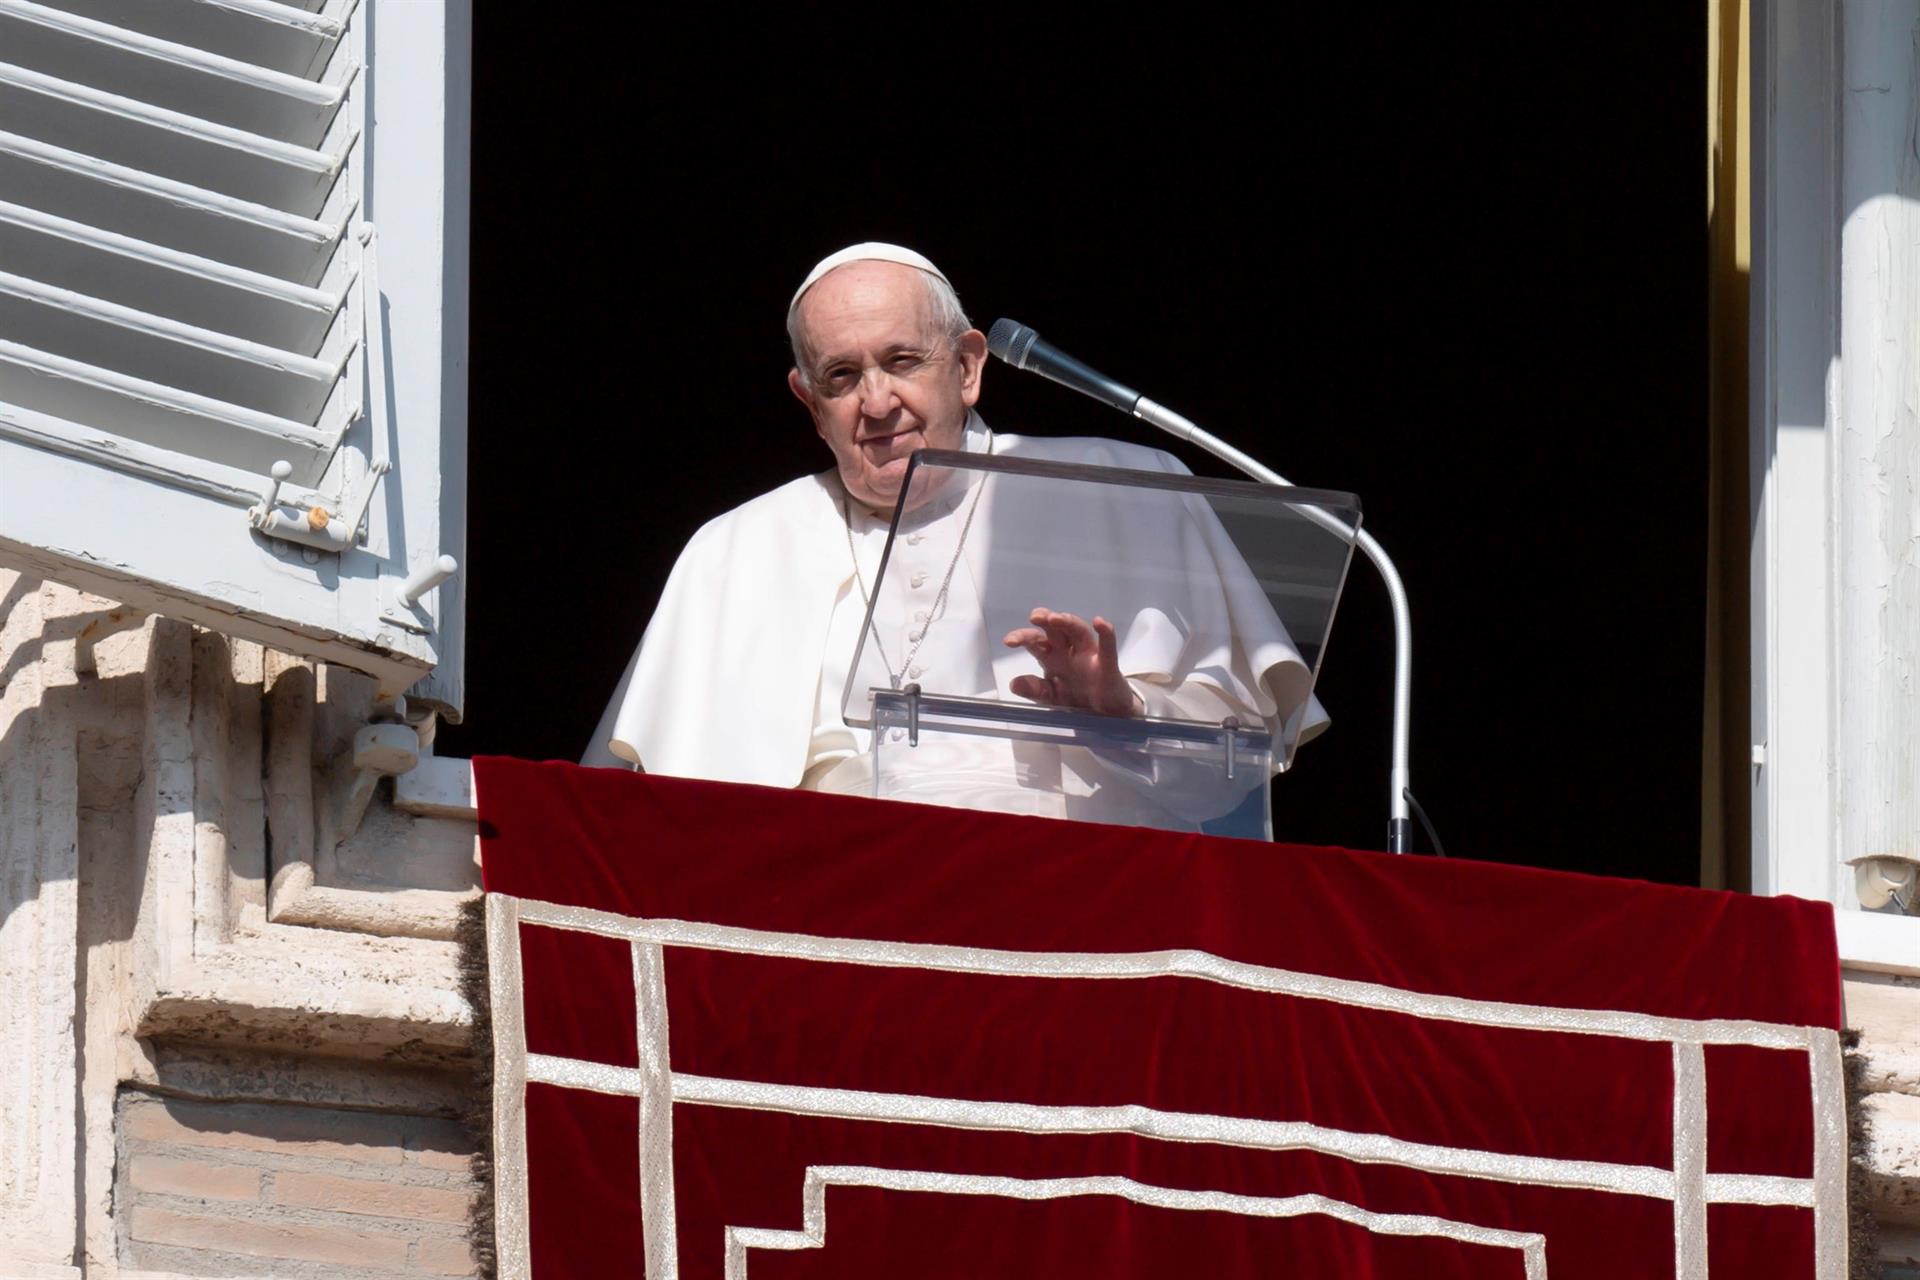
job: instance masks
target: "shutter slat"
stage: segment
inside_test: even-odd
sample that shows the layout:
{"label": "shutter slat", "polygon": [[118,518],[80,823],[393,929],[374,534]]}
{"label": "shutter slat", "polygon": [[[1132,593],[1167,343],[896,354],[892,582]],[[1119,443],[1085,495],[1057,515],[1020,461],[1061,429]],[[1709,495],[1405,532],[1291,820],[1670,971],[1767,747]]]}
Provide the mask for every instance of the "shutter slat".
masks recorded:
{"label": "shutter slat", "polygon": [[[19,406],[0,401],[0,437],[96,465],[102,465],[174,488],[180,488],[243,509],[259,500],[260,479],[253,474],[171,451]],[[291,500],[312,499],[315,495],[288,485],[288,495]]]}
{"label": "shutter slat", "polygon": [[338,16],[265,0],[56,0],[60,8],[115,25],[191,45],[232,58],[304,77],[317,71],[341,37],[344,25]]}
{"label": "shutter slat", "polygon": [[0,262],[19,263],[38,281],[221,333],[249,338],[272,347],[309,355],[317,353],[344,299],[344,291],[307,287],[0,200]]}
{"label": "shutter slat", "polygon": [[0,63],[0,116],[13,130],[47,143],[244,200],[307,216],[318,212],[332,186],[343,157],[222,125],[7,63]]}
{"label": "shutter slat", "polygon": [[312,285],[321,279],[341,237],[346,207],[338,210],[338,220],[295,215],[0,130],[0,190],[10,200],[45,212],[299,284]]}
{"label": "shutter slat", "polygon": [[341,371],[338,364],[206,329],[0,270],[0,337],[150,381],[162,382],[188,392],[297,421],[310,422],[317,417]]}
{"label": "shutter slat", "polygon": [[303,146],[319,144],[343,99],[350,66],[341,66],[339,83],[322,83],[279,72],[23,0],[0,0],[0,46],[12,64],[186,115]]}
{"label": "shutter slat", "polygon": [[266,476],[275,461],[285,460],[293,464],[295,482],[311,486],[320,481],[336,439],[323,429],[214,399],[0,338],[0,401],[79,423],[111,422],[116,433],[189,456],[204,456],[214,441],[227,465]]}

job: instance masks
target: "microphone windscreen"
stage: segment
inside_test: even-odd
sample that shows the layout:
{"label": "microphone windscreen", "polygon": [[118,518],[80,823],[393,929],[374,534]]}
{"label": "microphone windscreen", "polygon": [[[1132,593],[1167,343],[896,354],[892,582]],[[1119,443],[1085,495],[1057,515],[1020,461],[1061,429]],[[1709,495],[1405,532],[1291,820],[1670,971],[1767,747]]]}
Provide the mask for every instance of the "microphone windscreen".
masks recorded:
{"label": "microphone windscreen", "polygon": [[1025,369],[1027,356],[1038,337],[1036,331],[1008,318],[1003,317],[995,321],[988,334],[988,347],[991,354],[1019,368]]}

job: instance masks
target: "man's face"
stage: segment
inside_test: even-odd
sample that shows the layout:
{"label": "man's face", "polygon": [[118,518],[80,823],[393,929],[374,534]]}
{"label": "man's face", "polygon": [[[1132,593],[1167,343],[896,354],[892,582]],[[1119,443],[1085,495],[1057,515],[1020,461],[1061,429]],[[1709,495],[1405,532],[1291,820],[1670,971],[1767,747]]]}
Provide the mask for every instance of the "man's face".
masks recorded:
{"label": "man's face", "polygon": [[897,500],[910,455],[922,448],[961,448],[967,411],[977,400],[986,352],[985,337],[974,329],[953,340],[935,330],[922,273],[911,267],[888,262],[860,260],[823,276],[800,302],[808,365],[804,380],[798,368],[789,373],[789,386],[808,409],[818,432],[834,454],[845,487],[854,499],[875,510],[891,508]]}

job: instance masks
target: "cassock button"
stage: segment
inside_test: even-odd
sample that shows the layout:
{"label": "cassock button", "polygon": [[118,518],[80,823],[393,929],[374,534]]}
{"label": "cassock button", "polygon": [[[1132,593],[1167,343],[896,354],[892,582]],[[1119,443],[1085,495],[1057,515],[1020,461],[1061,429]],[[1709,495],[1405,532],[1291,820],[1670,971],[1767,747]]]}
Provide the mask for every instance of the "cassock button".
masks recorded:
{"label": "cassock button", "polygon": [[924,634],[924,630],[915,630],[908,633],[908,638],[910,642],[919,642]]}
{"label": "cassock button", "polygon": [[910,584],[913,588],[918,588],[924,585],[928,575],[925,570],[917,570],[911,575]]}
{"label": "cassock button", "polygon": [[910,668],[908,672],[909,677],[913,679],[917,679],[924,674],[924,667],[916,666]]}
{"label": "cassock button", "polygon": [[916,532],[907,535],[906,541],[911,545],[918,545],[923,542],[925,534]]}
{"label": "cassock button", "polygon": [[889,730],[888,734],[889,740],[897,743],[904,740],[906,736],[905,730],[897,728]]}
{"label": "cassock button", "polygon": [[924,610],[914,612],[913,621],[925,623],[928,619],[928,613]]}

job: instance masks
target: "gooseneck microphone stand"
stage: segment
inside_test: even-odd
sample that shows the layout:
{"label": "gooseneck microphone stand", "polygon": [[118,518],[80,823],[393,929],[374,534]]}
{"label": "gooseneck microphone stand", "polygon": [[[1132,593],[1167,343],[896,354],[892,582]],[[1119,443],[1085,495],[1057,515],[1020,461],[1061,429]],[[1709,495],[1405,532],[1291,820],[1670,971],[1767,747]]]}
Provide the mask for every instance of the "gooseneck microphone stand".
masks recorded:
{"label": "gooseneck microphone stand", "polygon": [[[989,352],[1016,367],[1039,373],[1209,452],[1255,480],[1278,487],[1294,487],[1284,477],[1170,409],[1097,372],[1041,340],[1033,330],[1003,317],[995,322],[988,337]],[[1309,507],[1302,512],[1344,537],[1349,535],[1381,574],[1390,600],[1395,636],[1393,718],[1388,852],[1403,853],[1410,851],[1410,805],[1412,801],[1409,761],[1412,632],[1409,606],[1401,577],[1387,553],[1365,529],[1354,530],[1330,514]]]}

